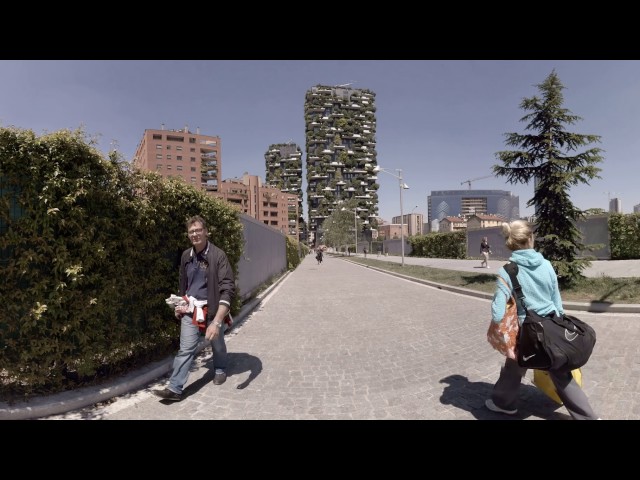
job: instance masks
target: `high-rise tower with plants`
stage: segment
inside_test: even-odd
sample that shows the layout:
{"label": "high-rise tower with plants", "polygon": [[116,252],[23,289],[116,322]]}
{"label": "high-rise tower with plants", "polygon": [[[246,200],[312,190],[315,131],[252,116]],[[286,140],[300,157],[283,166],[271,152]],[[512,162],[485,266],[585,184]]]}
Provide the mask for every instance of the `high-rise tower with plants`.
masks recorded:
{"label": "high-rise tower with plants", "polygon": [[302,217],[303,212],[302,203],[303,198],[302,183],[302,152],[299,146],[292,142],[270,145],[267,152],[264,154],[265,162],[265,183],[269,186],[280,190],[286,193],[291,197],[297,197],[297,205],[292,207],[289,215],[290,229],[294,232],[299,229],[302,239],[306,238],[305,232],[304,221]]}
{"label": "high-rise tower with plants", "polygon": [[329,86],[317,85],[306,92],[304,111],[306,130],[306,158],[307,200],[309,220],[309,228],[316,236],[320,233],[324,219],[335,209],[339,209],[341,204],[348,202],[350,208],[354,208],[364,224],[372,226],[378,213],[377,177],[372,168],[377,165],[376,136],[375,93],[367,89],[353,89],[348,86]]}

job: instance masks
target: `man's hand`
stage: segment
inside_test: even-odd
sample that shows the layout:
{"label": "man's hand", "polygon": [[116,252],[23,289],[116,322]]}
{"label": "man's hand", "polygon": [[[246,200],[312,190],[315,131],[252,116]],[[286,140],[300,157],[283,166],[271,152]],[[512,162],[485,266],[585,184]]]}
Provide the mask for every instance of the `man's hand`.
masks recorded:
{"label": "man's hand", "polygon": [[221,333],[220,331],[222,327],[218,327],[217,324],[218,322],[214,320],[209,325],[206,330],[205,334],[205,338],[207,341],[211,341],[216,339]]}
{"label": "man's hand", "polygon": [[186,313],[187,313],[189,308],[187,304],[186,306],[176,306],[174,310],[174,314],[177,319],[179,319]]}

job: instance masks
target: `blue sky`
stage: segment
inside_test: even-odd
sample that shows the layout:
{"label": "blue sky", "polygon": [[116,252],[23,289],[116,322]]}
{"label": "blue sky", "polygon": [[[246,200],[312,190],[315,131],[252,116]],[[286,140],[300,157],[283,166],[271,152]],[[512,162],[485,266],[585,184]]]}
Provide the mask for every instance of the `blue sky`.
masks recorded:
{"label": "blue sky", "polygon": [[[353,88],[366,88],[376,92],[378,165],[393,172],[400,168],[410,189],[404,191],[404,210],[427,214],[427,196],[431,190],[467,189],[465,180],[490,175],[496,152],[505,149],[504,133],[511,132],[525,133],[520,100],[539,94],[536,87],[555,69],[564,87],[564,107],[583,119],[566,129],[576,133],[600,135],[603,152],[601,179],[570,189],[571,199],[578,208],[607,208],[609,198],[620,197],[624,213],[629,213],[640,200],[637,184],[640,173],[640,61],[548,60],[354,60],[319,61],[285,60],[214,60],[192,61],[126,60],[0,61],[0,125],[33,129],[37,134],[82,126],[89,135],[99,135],[99,148],[107,153],[113,140],[126,159],[131,160],[146,128],[178,129],[188,125],[189,130],[222,137],[222,178],[238,177],[246,172],[264,177],[264,154],[270,144],[293,141],[304,150],[304,95],[310,86],[352,83]],[[387,221],[400,212],[398,180],[380,172],[380,215]],[[531,214],[534,210],[524,206],[533,194],[532,185],[510,185],[502,178],[486,178],[472,183],[473,189],[504,189],[520,196],[520,214]]]}

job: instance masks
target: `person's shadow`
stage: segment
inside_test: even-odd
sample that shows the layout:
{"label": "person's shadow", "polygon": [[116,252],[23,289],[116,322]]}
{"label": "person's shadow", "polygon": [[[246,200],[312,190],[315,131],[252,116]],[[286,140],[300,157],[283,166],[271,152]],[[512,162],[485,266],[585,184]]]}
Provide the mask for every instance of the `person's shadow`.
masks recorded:
{"label": "person's shadow", "polygon": [[[257,357],[246,353],[228,352],[227,383],[231,377],[247,372],[250,372],[246,380],[236,386],[237,389],[244,389],[262,372],[262,361]],[[200,378],[192,383],[186,386],[183,395],[185,398],[193,394],[198,391],[203,387],[213,381],[215,374],[215,370],[213,364],[213,358],[209,358],[205,364],[208,369],[206,373]]]}
{"label": "person's shadow", "polygon": [[439,381],[448,385],[444,389],[440,398],[441,403],[469,411],[477,420],[521,420],[531,416],[551,420],[566,420],[571,418],[568,414],[555,411],[562,407],[554,402],[536,387],[523,382],[520,387],[519,393],[518,412],[513,415],[507,415],[490,411],[485,406],[486,399],[490,398],[493,384],[485,382],[471,382],[465,377],[461,375],[451,375]]}

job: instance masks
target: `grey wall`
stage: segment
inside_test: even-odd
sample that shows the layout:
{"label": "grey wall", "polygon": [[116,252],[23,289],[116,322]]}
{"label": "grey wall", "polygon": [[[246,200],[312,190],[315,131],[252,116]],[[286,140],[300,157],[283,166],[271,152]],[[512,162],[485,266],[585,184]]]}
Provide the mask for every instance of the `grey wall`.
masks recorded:
{"label": "grey wall", "polygon": [[237,284],[243,301],[249,297],[263,284],[273,277],[287,270],[288,266],[286,254],[286,236],[279,231],[262,223],[247,215],[241,214],[240,219],[243,226],[244,238],[244,250],[238,264],[238,275]]}
{"label": "grey wall", "polygon": [[[581,252],[579,256],[592,256],[599,260],[609,260],[611,256],[610,253],[610,244],[607,215],[594,215],[578,222],[577,227],[583,235],[582,242],[586,245],[600,245],[600,248],[591,252],[587,251]],[[482,237],[487,236],[492,252],[491,258],[507,260],[510,256],[510,251],[505,245],[505,240],[501,233],[501,227],[491,227],[482,229],[467,231],[467,257],[480,258],[480,244]]]}
{"label": "grey wall", "polygon": [[[388,239],[383,242],[384,248],[384,252],[392,255],[396,255],[400,256],[402,252],[401,249],[401,239]],[[412,247],[410,243],[408,243],[406,236],[405,238],[404,255],[407,256],[412,252]]]}

